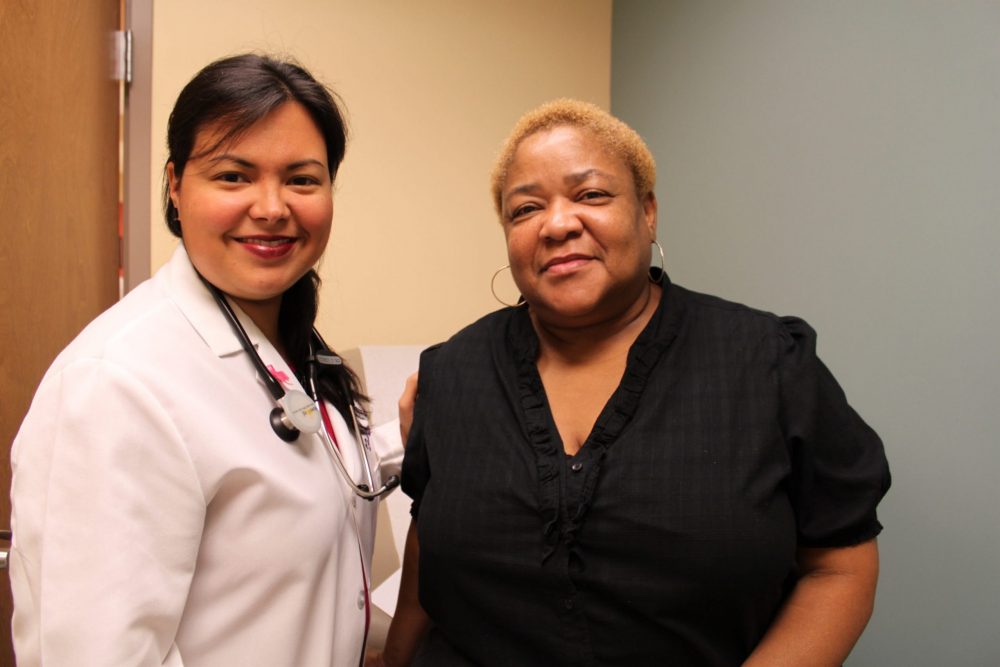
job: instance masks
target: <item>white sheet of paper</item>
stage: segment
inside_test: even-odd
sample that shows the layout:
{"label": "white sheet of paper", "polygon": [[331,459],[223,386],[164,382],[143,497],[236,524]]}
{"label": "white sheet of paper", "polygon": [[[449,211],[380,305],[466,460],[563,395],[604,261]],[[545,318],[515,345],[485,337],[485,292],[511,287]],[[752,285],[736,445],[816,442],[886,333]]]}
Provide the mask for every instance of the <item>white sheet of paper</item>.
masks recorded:
{"label": "white sheet of paper", "polygon": [[380,585],[371,592],[370,597],[372,604],[378,607],[390,616],[394,615],[397,601],[401,578],[402,569],[398,569],[391,575]]}

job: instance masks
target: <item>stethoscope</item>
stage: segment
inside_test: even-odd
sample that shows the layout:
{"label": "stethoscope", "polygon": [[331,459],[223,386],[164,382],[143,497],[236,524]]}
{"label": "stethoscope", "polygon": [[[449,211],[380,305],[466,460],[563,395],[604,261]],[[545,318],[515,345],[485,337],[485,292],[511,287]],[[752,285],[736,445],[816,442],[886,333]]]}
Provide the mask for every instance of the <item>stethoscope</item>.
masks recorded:
{"label": "stethoscope", "polygon": [[[358,484],[352,478],[322,419],[321,409],[318,403],[317,378],[317,365],[342,365],[343,361],[339,356],[332,354],[317,331],[313,329],[312,338],[319,343],[323,352],[316,352],[311,339],[309,346],[307,393],[296,390],[287,391],[266,367],[231,306],[220,290],[203,278],[202,280],[225,316],[277,405],[270,413],[269,418],[271,427],[279,438],[289,443],[295,442],[301,433],[319,433],[330,455],[350,488],[359,496],[370,501],[387,493],[399,485],[400,479],[395,474],[376,490],[370,463],[366,453],[367,445],[361,434],[357,414],[352,420],[355,439],[363,465],[365,483]],[[341,380],[345,396],[349,396],[346,384]]]}

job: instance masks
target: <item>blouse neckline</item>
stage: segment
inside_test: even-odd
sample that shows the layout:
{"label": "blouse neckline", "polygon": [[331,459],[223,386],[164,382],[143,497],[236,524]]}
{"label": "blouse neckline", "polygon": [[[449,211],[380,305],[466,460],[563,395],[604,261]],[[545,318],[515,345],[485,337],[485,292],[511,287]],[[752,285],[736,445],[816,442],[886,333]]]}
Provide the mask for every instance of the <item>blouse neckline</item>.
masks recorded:
{"label": "blouse neckline", "polygon": [[[634,415],[651,374],[661,356],[677,336],[684,312],[683,302],[666,274],[662,271],[662,292],[658,307],[629,350],[625,370],[618,385],[603,408],[579,451],[569,458],[565,454],[536,363],[539,350],[539,340],[526,307],[513,309],[506,338],[507,353],[514,363],[516,390],[528,441],[534,451],[539,477],[539,507],[543,520],[542,563],[551,557],[561,543],[571,546],[589,507],[605,456]],[[579,473],[583,479],[572,478],[572,485],[576,493],[566,494],[566,471],[573,462],[584,462]]]}

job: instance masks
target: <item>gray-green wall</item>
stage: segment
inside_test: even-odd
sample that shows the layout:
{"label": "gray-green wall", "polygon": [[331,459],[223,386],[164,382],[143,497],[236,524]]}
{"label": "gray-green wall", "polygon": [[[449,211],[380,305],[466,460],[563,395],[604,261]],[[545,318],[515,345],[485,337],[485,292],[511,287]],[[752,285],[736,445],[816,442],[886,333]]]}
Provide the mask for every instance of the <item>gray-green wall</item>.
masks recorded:
{"label": "gray-green wall", "polygon": [[837,375],[856,408],[884,436],[895,484],[880,509],[882,572],[875,616],[848,666],[1000,666],[1000,330],[1000,0],[614,0],[612,107],[645,137],[658,159],[659,234],[672,278],[681,284],[784,314],[803,315],[819,332],[820,354]]}

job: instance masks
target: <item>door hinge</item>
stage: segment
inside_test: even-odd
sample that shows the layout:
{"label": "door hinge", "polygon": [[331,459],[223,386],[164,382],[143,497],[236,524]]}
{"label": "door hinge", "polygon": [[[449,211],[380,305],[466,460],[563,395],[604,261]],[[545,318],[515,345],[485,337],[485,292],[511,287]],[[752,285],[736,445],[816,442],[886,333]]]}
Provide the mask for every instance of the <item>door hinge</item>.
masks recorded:
{"label": "door hinge", "polygon": [[132,83],[132,31],[128,30],[120,30],[112,32],[112,80],[121,81],[127,84]]}

